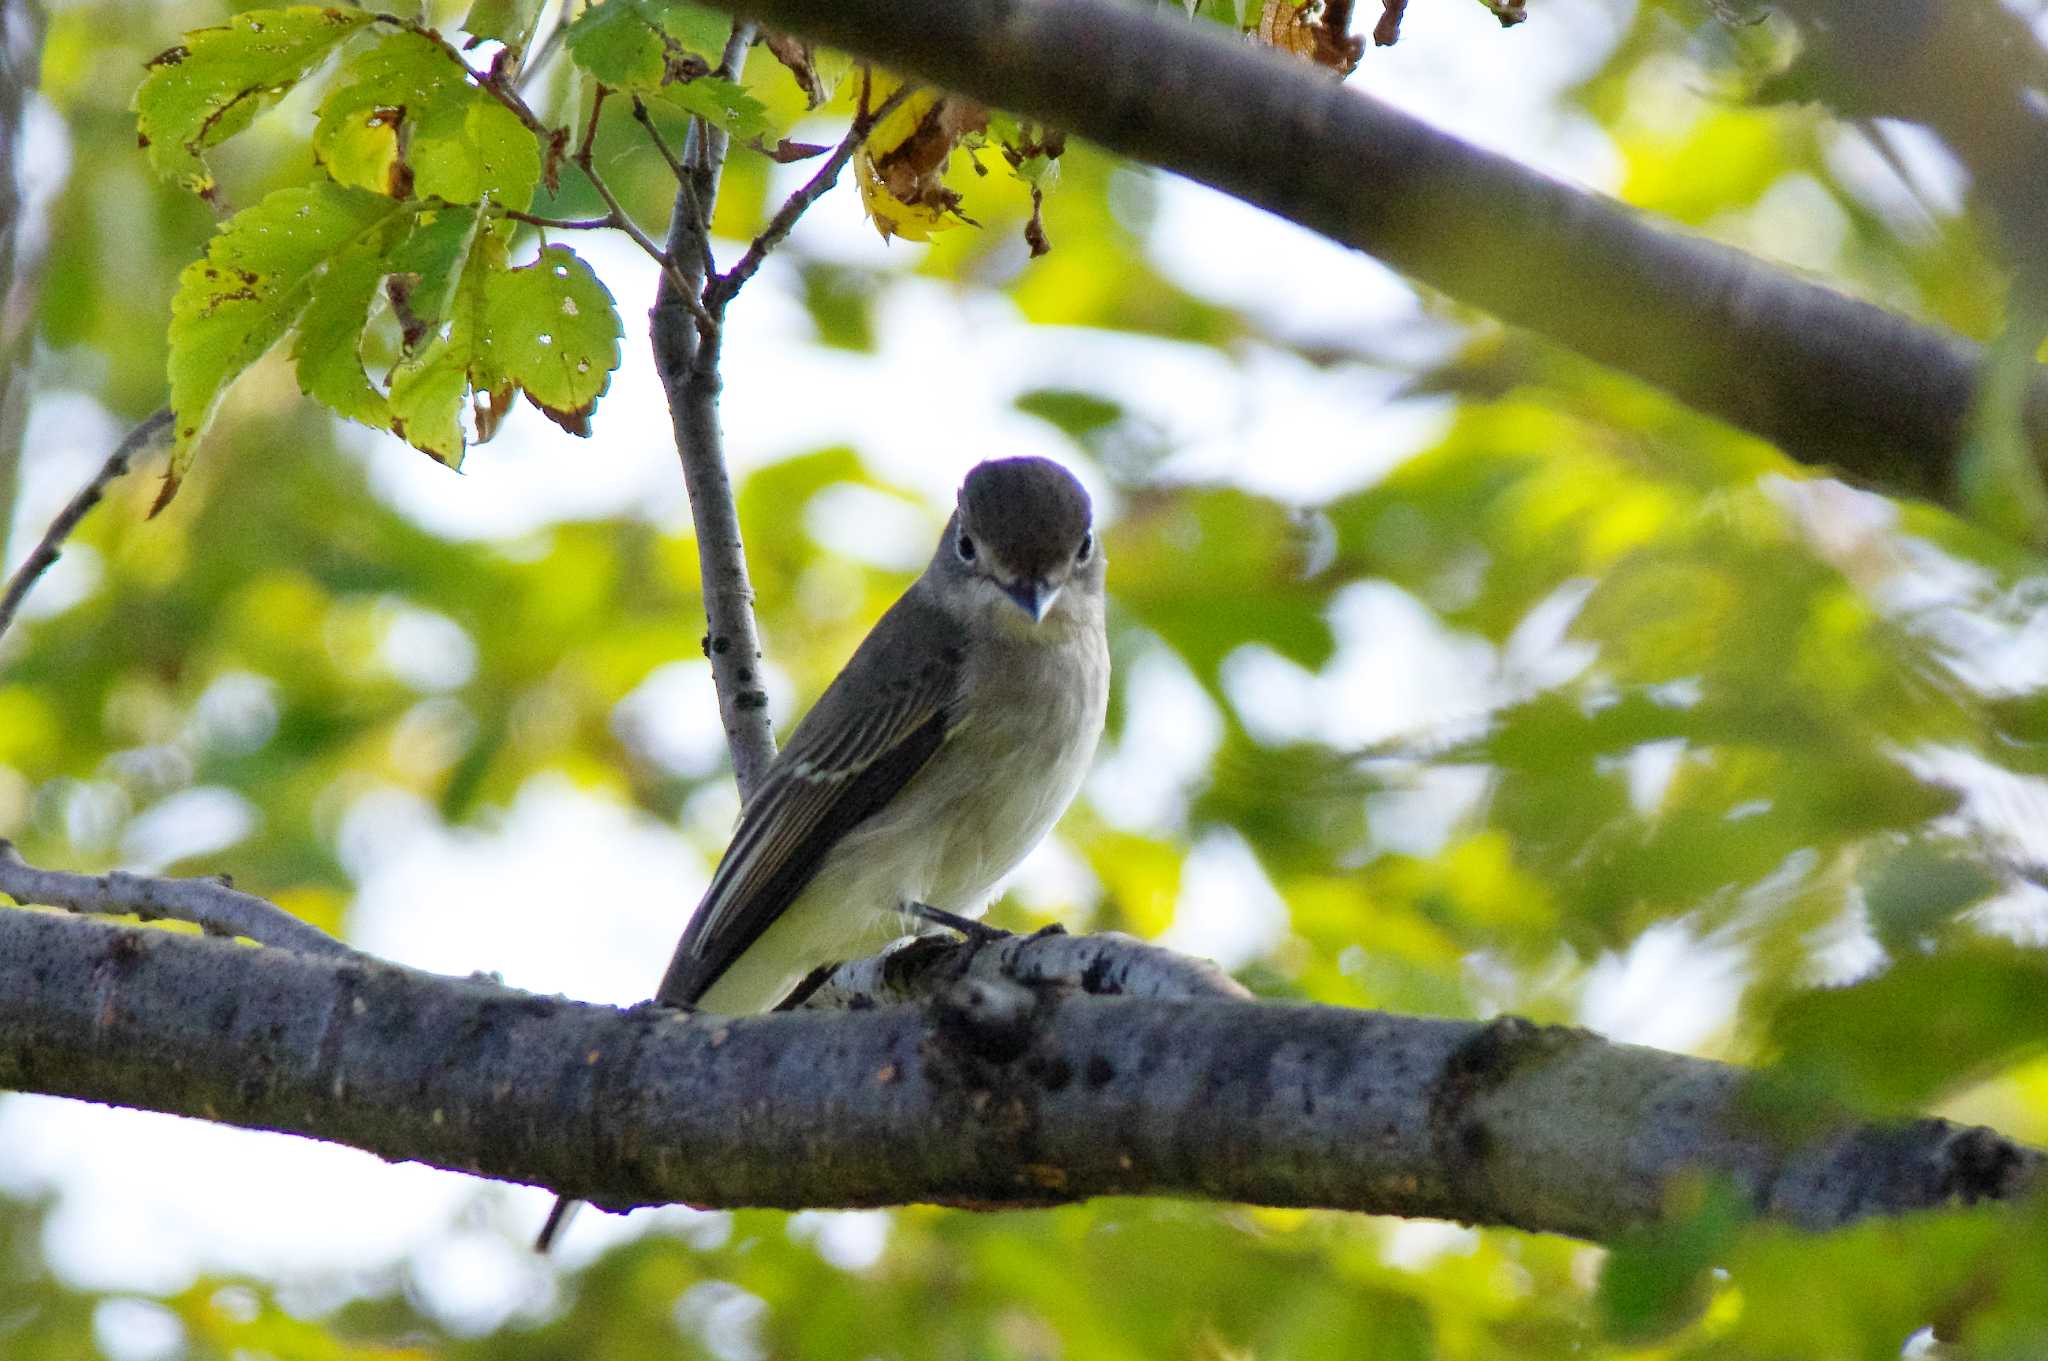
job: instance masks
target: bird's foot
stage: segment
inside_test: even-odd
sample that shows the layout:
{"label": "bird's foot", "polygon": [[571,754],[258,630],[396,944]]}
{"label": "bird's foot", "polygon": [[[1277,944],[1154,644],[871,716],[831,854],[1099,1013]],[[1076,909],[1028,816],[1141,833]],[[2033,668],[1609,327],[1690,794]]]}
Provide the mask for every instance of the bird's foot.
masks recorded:
{"label": "bird's foot", "polygon": [[920,902],[909,902],[904,909],[911,917],[951,930],[975,945],[986,945],[1010,937],[1013,933]]}

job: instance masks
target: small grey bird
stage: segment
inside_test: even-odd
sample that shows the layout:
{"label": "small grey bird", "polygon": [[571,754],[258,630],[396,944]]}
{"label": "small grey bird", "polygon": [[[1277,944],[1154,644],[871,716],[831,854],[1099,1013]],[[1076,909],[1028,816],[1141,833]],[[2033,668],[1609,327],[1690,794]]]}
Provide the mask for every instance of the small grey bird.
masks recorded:
{"label": "small grey bird", "polygon": [[[943,537],[926,570],[880,619],[771,764],[683,935],[656,996],[662,1002],[730,1014],[771,1010],[820,965],[866,954],[917,928],[908,910],[916,904],[965,917],[984,911],[997,883],[1041,840],[1071,801],[1091,761],[1104,720],[1110,675],[1104,620],[1104,559],[1092,532],[1090,499],[1069,472],[1045,458],[1014,458],[981,463],[968,473]],[[572,1202],[559,1200],[536,1246],[545,1252]]]}

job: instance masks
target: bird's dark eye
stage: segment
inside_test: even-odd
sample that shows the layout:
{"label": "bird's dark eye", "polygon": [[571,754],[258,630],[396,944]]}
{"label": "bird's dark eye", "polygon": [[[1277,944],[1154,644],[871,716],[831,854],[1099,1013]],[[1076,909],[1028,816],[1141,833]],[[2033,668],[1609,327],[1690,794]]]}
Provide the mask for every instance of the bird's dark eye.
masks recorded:
{"label": "bird's dark eye", "polygon": [[960,559],[964,562],[971,562],[975,560],[977,552],[975,544],[971,538],[965,534],[960,534],[956,540],[956,551]]}
{"label": "bird's dark eye", "polygon": [[1086,563],[1092,555],[1094,544],[1092,532],[1086,532],[1081,540],[1075,559],[1077,563]]}

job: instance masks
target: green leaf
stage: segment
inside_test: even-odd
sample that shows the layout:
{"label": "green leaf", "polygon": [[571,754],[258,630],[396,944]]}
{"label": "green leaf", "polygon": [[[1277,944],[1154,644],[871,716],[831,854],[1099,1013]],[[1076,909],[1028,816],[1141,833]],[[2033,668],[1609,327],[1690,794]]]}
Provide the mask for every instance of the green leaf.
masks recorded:
{"label": "green leaf", "polygon": [[298,324],[292,354],[302,391],[351,419],[381,427],[387,423],[386,399],[370,384],[361,356],[361,338],[387,266],[379,242],[363,242],[331,260]]}
{"label": "green leaf", "polygon": [[545,249],[533,263],[490,278],[486,287],[485,316],[489,339],[499,365],[535,405],[564,428],[582,436],[589,433],[588,416],[619,363],[621,326],[611,294],[583,261],[567,248],[556,246]]}
{"label": "green leaf", "polygon": [[576,62],[608,86],[659,92],[665,84],[707,74],[716,66],[732,24],[730,18],[697,5],[659,0],[609,0],[587,7],[569,26],[565,40]]}
{"label": "green leaf", "polygon": [[[379,196],[326,183],[305,188],[280,190],[231,219],[213,238],[205,255],[181,272],[169,330],[169,380],[176,427],[171,461],[157,507],[167,504],[189,467],[196,447],[229,383],[262,357],[321,294],[320,332],[331,338],[354,306],[363,285],[362,253],[381,254],[390,231],[410,215],[410,209]],[[347,374],[317,365],[319,386],[359,406],[361,394],[349,392]]]}
{"label": "green leaf", "polygon": [[336,47],[374,19],[367,11],[300,6],[244,12],[221,26],[188,32],[185,42],[154,57],[133,101],[140,136],[156,171],[209,199],[217,187],[203,153],[247,127],[261,109],[276,101]]}
{"label": "green leaf", "polygon": [[1814,1108],[1816,1095],[1874,1113],[1901,1113],[1924,1108],[1931,1100],[2048,1046],[2048,954],[1986,941],[1932,955],[1908,954],[1871,979],[1848,987],[1818,990],[1793,997],[1772,1021],[1771,1032],[1783,1055],[1768,1073],[1766,1098],[1782,1094],[1802,1109]]}
{"label": "green leaf", "polygon": [[1106,539],[1119,604],[1178,651],[1203,683],[1215,685],[1223,658],[1245,643],[1263,643],[1304,667],[1321,668],[1334,652],[1334,638],[1325,614],[1332,583],[1307,575],[1314,551],[1310,531],[1278,502],[1235,490],[1189,489],[1138,500]]}
{"label": "green leaf", "polygon": [[1991,347],[1967,418],[1958,474],[1958,488],[1968,511],[2001,533],[2024,543],[2039,545],[2048,531],[2048,487],[2031,451],[2022,419],[2035,367],[2035,356],[2048,330],[2048,312],[2027,306],[2023,290],[2015,289],[2007,324]]}
{"label": "green leaf", "polygon": [[409,355],[447,319],[457,287],[479,231],[489,219],[472,207],[452,205],[423,209],[412,234],[391,253],[388,262],[393,306],[401,327],[403,349]]}
{"label": "green leaf", "polygon": [[400,323],[404,349],[411,350],[446,316],[454,287],[483,218],[474,208],[454,206],[421,212],[405,240],[386,254],[379,239],[369,238],[330,263],[296,329],[293,356],[302,390],[350,419],[388,429],[391,415],[387,398],[371,384],[363,364],[361,344],[369,310],[387,276],[391,279],[390,298]]}
{"label": "green leaf", "polygon": [[1042,419],[1077,441],[1082,441],[1116,425],[1126,417],[1126,411],[1121,403],[1093,392],[1071,388],[1038,388],[1019,394],[1012,402],[1019,411]]}
{"label": "green leaf", "polygon": [[765,105],[732,80],[706,76],[684,83],[667,85],[654,93],[704,119],[721,124],[736,138],[749,138],[763,135],[770,127]]}
{"label": "green leaf", "polygon": [[2001,883],[1965,845],[1916,839],[1875,861],[1862,876],[1865,903],[1873,933],[1888,951],[1901,952],[1920,948],[1959,913],[1997,891]]}
{"label": "green leaf", "polygon": [[436,198],[468,204],[489,199],[522,209],[530,203],[542,175],[539,143],[514,112],[471,82],[467,69],[434,40],[413,32],[398,32],[362,52],[344,66],[336,87],[322,104],[313,139],[314,152],[336,181],[401,198]]}
{"label": "green leaf", "polygon": [[732,23],[727,15],[679,0],[606,0],[585,10],[568,28],[567,43],[577,64],[608,86],[660,96],[699,116],[718,122],[737,137],[754,137],[768,130],[767,107],[737,83],[709,75],[718,63]]}
{"label": "green leaf", "polygon": [[1746,1199],[1734,1186],[1717,1183],[1681,1185],[1676,1194],[1696,1202],[1662,1223],[1627,1233],[1613,1244],[1599,1282],[1597,1301],[1608,1336],[1637,1345],[1647,1344],[1669,1335],[1696,1317],[1705,1307],[1711,1292],[1710,1270],[1721,1263],[1752,1212]]}
{"label": "green leaf", "polygon": [[547,0],[475,0],[463,25],[466,31],[476,38],[499,41],[515,51],[524,51]]}
{"label": "green leaf", "polygon": [[505,271],[507,254],[503,239],[493,230],[478,231],[449,300],[445,331],[437,333],[399,363],[390,375],[390,429],[415,447],[451,467],[459,467],[465,447],[460,417],[464,397],[473,390],[478,394],[479,440],[493,433],[511,395],[511,385],[492,353],[485,315],[486,293],[491,280]]}

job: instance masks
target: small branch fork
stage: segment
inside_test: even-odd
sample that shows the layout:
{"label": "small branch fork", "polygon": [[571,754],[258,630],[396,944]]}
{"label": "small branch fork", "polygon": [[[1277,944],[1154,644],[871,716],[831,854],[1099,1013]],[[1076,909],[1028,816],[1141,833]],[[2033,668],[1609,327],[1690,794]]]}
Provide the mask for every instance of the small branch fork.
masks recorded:
{"label": "small branch fork", "polygon": [[79,914],[134,915],[143,921],[172,920],[194,925],[210,936],[246,938],[267,946],[338,959],[363,958],[357,950],[266,900],[233,888],[226,877],[190,878],[144,876],[118,870],[97,876],[39,869],[24,862],[10,841],[0,838],[0,892],[23,906],[57,907]]}
{"label": "small branch fork", "polygon": [[[731,271],[720,275],[708,248],[709,233],[701,202],[694,204],[702,229],[696,233],[703,245],[703,284],[689,289],[674,257],[635,222],[594,162],[594,145],[605,102],[615,92],[598,85],[580,143],[568,157],[608,207],[605,216],[579,219],[552,218],[516,209],[504,210],[507,218],[544,229],[567,230],[615,229],[625,234],[663,270],[701,330],[708,331],[720,325],[725,307],[758,269],[768,253],[786,237],[808,207],[834,185],[848,160],[875,125],[899,104],[914,87],[903,85],[876,109],[861,108],[848,131],[813,178],[791,196]],[[502,52],[487,71],[476,71],[452,44],[424,25],[385,14],[380,20],[425,36],[546,145],[548,166],[559,163],[568,139],[567,130],[548,126],[526,101],[519,88],[516,72]],[[632,100],[633,114],[681,187],[689,189],[694,176],[657,130],[642,100]],[[752,40],[752,26],[743,26],[748,41],[729,44],[715,75],[734,70]]]}

